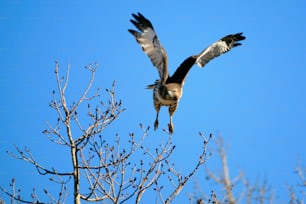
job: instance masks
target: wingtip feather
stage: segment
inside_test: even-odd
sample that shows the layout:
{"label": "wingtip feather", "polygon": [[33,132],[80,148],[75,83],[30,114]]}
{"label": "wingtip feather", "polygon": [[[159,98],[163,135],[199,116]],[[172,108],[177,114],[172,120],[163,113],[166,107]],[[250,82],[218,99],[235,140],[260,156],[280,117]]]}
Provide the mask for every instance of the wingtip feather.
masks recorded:
{"label": "wingtip feather", "polygon": [[128,33],[129,32],[134,35],[134,33],[137,31],[130,29],[128,29]]}
{"label": "wingtip feather", "polygon": [[238,33],[233,35],[234,40],[239,41],[247,39],[245,38],[247,37],[243,36],[243,32]]}
{"label": "wingtip feather", "polygon": [[240,43],[234,43],[233,47],[239,46],[243,45]]}
{"label": "wingtip feather", "polygon": [[139,29],[141,29],[139,30],[146,28],[144,27],[148,27],[152,29],[153,29],[153,27],[152,23],[139,12],[137,14],[133,13],[132,12],[132,16],[133,16],[135,20],[131,20],[132,23]]}
{"label": "wingtip feather", "polygon": [[132,12],[132,16],[136,19],[138,17],[137,14],[133,13]]}

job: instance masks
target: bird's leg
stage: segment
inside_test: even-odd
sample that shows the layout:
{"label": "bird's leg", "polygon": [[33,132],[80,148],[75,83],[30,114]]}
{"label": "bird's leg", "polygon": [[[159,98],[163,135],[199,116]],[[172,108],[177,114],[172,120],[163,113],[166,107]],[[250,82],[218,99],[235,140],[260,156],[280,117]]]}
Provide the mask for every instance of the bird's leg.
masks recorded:
{"label": "bird's leg", "polygon": [[169,108],[170,122],[168,126],[169,132],[171,135],[174,131],[174,129],[172,121],[172,117],[177,107],[177,104],[172,104],[174,105],[170,105]]}
{"label": "bird's leg", "polygon": [[154,129],[155,131],[158,127],[158,119],[160,108],[161,107],[160,104],[154,104],[156,111],[156,118],[154,124]]}
{"label": "bird's leg", "polygon": [[154,124],[154,129],[155,131],[158,127],[158,118],[159,112],[157,112],[156,117]]}
{"label": "bird's leg", "polygon": [[173,124],[172,121],[172,116],[170,116],[170,123],[168,125],[169,133],[172,134],[173,134],[174,130]]}

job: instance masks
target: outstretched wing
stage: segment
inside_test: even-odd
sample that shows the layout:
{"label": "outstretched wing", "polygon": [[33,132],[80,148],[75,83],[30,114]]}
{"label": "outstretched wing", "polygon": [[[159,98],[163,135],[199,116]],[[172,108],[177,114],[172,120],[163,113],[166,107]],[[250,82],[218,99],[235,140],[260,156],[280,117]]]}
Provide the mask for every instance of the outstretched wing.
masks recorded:
{"label": "outstretched wing", "polygon": [[241,35],[244,33],[236,33],[238,34],[234,34],[228,35],[224,37],[216,42],[212,44],[201,52],[198,56],[196,62],[200,67],[204,67],[208,62],[214,58],[219,56],[224,53],[225,53],[232,49],[231,48],[242,45],[238,42],[245,39],[245,37]]}
{"label": "outstretched wing", "polygon": [[129,29],[128,31],[135,37],[137,42],[139,43],[143,50],[148,56],[151,60],[153,64],[158,70],[160,78],[162,82],[166,81],[168,77],[168,64],[167,55],[165,50],[162,46],[156,34],[150,21],[144,17],[141,13],[137,13],[139,14],[132,14],[135,20],[130,20],[133,24],[139,31],[137,31]]}

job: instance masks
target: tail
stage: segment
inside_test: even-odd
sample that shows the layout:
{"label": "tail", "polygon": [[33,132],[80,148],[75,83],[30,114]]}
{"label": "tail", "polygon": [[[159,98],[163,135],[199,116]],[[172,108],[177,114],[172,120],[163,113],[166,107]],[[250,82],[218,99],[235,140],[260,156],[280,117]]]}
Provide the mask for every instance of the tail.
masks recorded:
{"label": "tail", "polygon": [[160,83],[160,80],[156,80],[155,83],[147,86],[146,89],[154,89],[156,86],[157,85]]}
{"label": "tail", "polygon": [[154,89],[155,88],[155,84],[150,84],[152,85],[149,85],[145,88],[148,89]]}

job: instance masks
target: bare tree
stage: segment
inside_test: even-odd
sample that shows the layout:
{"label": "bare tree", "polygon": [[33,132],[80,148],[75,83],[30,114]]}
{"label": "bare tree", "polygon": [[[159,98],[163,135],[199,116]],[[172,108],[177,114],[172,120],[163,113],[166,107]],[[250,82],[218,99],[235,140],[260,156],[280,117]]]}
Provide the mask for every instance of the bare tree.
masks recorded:
{"label": "bare tree", "polygon": [[[230,174],[230,170],[228,164],[227,153],[225,149],[224,139],[220,136],[219,136],[216,141],[217,148],[216,152],[217,152],[219,156],[221,161],[222,172],[219,176],[213,173],[208,169],[206,169],[207,173],[207,178],[212,180],[216,183],[223,187],[225,193],[215,193],[213,190],[209,200],[208,198],[208,203],[212,202],[213,203],[219,203],[217,204],[226,203],[232,204],[239,203],[245,203],[249,204],[254,203],[271,203],[273,199],[273,195],[271,189],[268,185],[266,178],[262,183],[258,181],[253,185],[249,180],[245,178],[243,172],[240,172],[235,178],[231,178]],[[234,189],[237,189],[235,194]]]}
{"label": "bare tree", "polygon": [[[246,178],[241,171],[235,178],[231,178],[227,158],[227,153],[225,149],[224,141],[220,135],[215,142],[217,147],[215,152],[217,153],[220,158],[221,164],[221,174],[217,174],[206,168],[207,175],[206,179],[211,180],[216,184],[220,186],[222,190],[217,192],[213,189],[209,195],[208,195],[202,190],[197,181],[195,184],[195,193],[190,195],[190,199],[191,203],[204,204],[206,203],[211,204],[222,204],[227,203],[231,204],[240,203],[248,203],[246,204],[257,203],[261,204],[268,203],[275,203],[275,196],[272,188],[268,183],[268,179],[266,178],[262,181],[258,180],[252,183]],[[293,204],[304,204],[304,198],[306,194],[305,169],[301,167],[300,163],[298,163],[295,172],[300,179],[301,183],[296,186],[289,185],[287,186],[288,194],[288,203]]]}
{"label": "bare tree", "polygon": [[[57,91],[53,91],[53,98],[49,105],[57,114],[56,124],[49,126],[43,133],[51,142],[69,149],[71,166],[71,170],[62,171],[55,167],[48,168],[35,158],[30,149],[15,147],[16,152],[8,152],[10,156],[24,161],[34,166],[40,175],[48,176],[50,181],[59,185],[59,192],[54,195],[45,188],[44,193],[49,200],[44,202],[34,188],[30,200],[24,199],[21,194],[20,189],[16,190],[16,182],[13,178],[9,190],[1,186],[1,190],[11,198],[11,203],[49,203],[65,203],[68,198],[68,192],[73,192],[74,204],[80,204],[81,200],[91,202],[104,200],[113,203],[123,203],[129,200],[139,203],[149,189],[154,190],[162,203],[171,203],[207,158],[207,145],[211,138],[211,134],[208,138],[200,133],[200,140],[204,143],[197,163],[189,171],[190,173],[185,176],[175,170],[174,165],[170,160],[170,156],[175,151],[175,146],[172,142],[171,134],[165,132],[167,138],[165,142],[154,148],[145,147],[143,143],[148,134],[149,128],[141,125],[142,135],[137,137],[131,132],[126,142],[117,135],[113,137],[105,136],[102,132],[113,123],[124,110],[121,101],[116,99],[115,90],[115,83],[106,92],[108,99],[100,100],[101,94],[99,88],[95,93],[90,94],[98,65],[93,63],[86,67],[91,76],[87,85],[75,102],[69,103],[69,99],[66,94],[68,89],[70,66],[68,65],[65,77],[61,77],[59,64],[56,62],[55,71]],[[136,154],[143,154],[142,160],[135,161]],[[161,183],[162,176],[167,179],[169,185]],[[92,104],[95,100],[99,100],[93,109]],[[165,185],[167,186],[167,190],[163,190]]]}
{"label": "bare tree", "polygon": [[292,204],[303,204],[306,202],[304,202],[306,195],[306,181],[305,177],[306,173],[306,168],[302,168],[300,162],[298,162],[295,172],[299,178],[300,182],[297,186],[288,185],[287,187],[289,194],[289,203]]}

